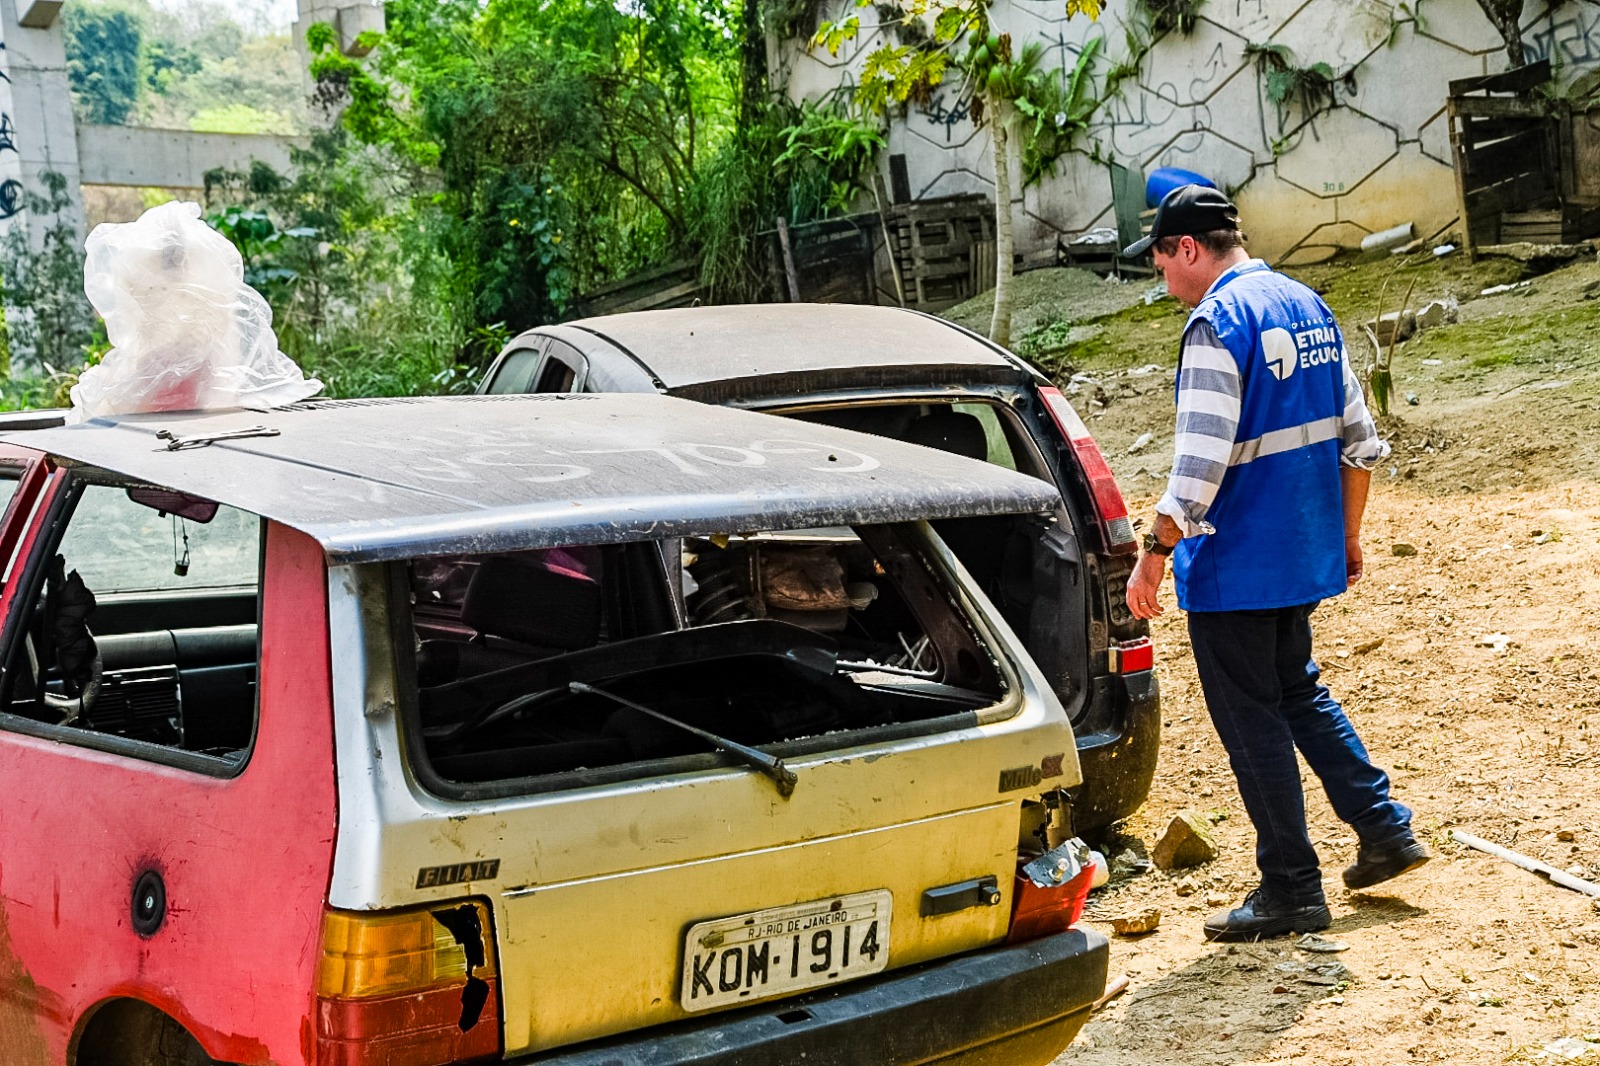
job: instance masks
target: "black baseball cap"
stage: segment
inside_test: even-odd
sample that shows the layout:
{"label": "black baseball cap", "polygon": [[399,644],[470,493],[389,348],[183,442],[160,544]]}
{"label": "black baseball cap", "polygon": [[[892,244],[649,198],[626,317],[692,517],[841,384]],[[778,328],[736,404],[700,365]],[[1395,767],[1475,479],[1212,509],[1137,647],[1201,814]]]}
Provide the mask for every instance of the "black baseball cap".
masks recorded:
{"label": "black baseball cap", "polygon": [[1189,184],[1172,190],[1163,199],[1157,209],[1151,233],[1123,249],[1122,256],[1131,258],[1142,255],[1161,237],[1192,235],[1217,230],[1238,229],[1238,212],[1234,204],[1218,189],[1198,184]]}

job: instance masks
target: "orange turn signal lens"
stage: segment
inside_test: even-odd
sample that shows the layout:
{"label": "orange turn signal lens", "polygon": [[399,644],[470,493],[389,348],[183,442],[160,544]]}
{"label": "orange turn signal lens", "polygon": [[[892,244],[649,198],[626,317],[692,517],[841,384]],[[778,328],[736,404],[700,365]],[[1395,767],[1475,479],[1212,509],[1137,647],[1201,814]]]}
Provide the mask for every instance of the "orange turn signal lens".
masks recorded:
{"label": "orange turn signal lens", "polygon": [[[320,997],[363,998],[420,990],[463,981],[470,974],[484,980],[495,974],[489,910],[484,903],[473,901],[441,907],[379,912],[326,911],[323,926],[323,953],[318,972],[317,993]],[[461,936],[462,920],[479,933],[472,937]],[[464,913],[467,909],[475,912],[476,920]],[[469,958],[469,950],[483,959]]]}

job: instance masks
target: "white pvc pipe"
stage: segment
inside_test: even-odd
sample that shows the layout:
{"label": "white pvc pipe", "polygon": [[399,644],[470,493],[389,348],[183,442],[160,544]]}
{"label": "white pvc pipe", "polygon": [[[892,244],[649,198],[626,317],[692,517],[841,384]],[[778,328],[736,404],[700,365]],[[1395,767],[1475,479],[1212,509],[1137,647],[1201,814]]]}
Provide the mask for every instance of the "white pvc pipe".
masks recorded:
{"label": "white pvc pipe", "polygon": [[1360,246],[1363,251],[1373,251],[1398,246],[1414,239],[1414,224],[1409,222],[1383,231],[1370,234],[1362,240]]}

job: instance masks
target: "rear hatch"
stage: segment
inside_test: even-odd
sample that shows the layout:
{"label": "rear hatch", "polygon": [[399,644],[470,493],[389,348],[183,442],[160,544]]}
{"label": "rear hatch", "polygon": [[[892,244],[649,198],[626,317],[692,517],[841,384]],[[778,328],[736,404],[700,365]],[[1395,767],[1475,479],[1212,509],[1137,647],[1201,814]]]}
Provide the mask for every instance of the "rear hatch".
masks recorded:
{"label": "rear hatch", "polygon": [[[662,626],[674,604],[646,590],[672,573],[655,543],[559,554],[515,552],[387,567],[391,604],[403,578],[417,607],[397,661],[406,758],[419,787],[416,815],[385,827],[381,851],[396,864],[385,881],[414,887],[419,869],[493,864],[495,883],[452,890],[488,894],[507,1053],[538,1050],[784,996],[996,943],[1007,936],[1022,827],[1021,799],[1079,782],[1067,718],[1008,634],[957,580],[955,565],[925,524],[800,531],[730,539],[687,538],[670,546],[691,561],[682,630]],[[560,602],[564,618],[595,614],[574,605],[598,599],[600,644],[567,629],[504,619],[505,602]],[[426,890],[384,901],[397,904],[441,898]],[[730,594],[719,578],[754,573]],[[829,585],[856,601],[836,607]]]}
{"label": "rear hatch", "polygon": [[[331,904],[348,911],[481,899],[493,930],[492,969],[506,1055],[536,1051],[785,997],[1004,941],[1010,924],[1025,800],[1080,780],[1067,716],[1012,634],[922,518],[1013,510],[1049,513],[1055,495],[1040,482],[981,464],[830,429],[774,422],[834,450],[795,456],[816,467],[872,451],[877,485],[903,484],[904,464],[960,467],[960,501],[945,491],[873,506],[873,522],[806,525],[836,503],[799,491],[804,479],[768,468],[761,496],[767,513],[728,513],[675,527],[671,538],[453,554],[336,569],[337,607],[357,631],[363,618],[399,620],[334,664],[366,707],[392,685],[396,719],[340,712],[341,830]],[[666,516],[660,478],[637,506],[638,514]],[[669,519],[634,520],[642,530]]]}

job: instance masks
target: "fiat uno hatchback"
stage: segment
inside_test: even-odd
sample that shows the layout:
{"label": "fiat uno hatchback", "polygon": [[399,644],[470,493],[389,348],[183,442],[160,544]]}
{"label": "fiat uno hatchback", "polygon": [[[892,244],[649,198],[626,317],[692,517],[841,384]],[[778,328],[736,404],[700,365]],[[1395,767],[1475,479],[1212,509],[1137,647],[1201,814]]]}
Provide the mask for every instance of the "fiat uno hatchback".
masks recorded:
{"label": "fiat uno hatchback", "polygon": [[1073,1038],[1105,984],[1107,941],[1076,926],[1092,873],[1065,824],[1063,793],[1081,782],[1071,725],[1051,681],[939,531],[1010,530],[1019,567],[1051,581],[1057,489],[1031,476],[892,440],[656,396],[519,396],[310,402],[275,411],[127,417],[62,428],[34,415],[0,424],[0,487],[9,492],[0,546],[0,1036],[7,1066],[444,1066],[448,1064],[1047,1063]]}

